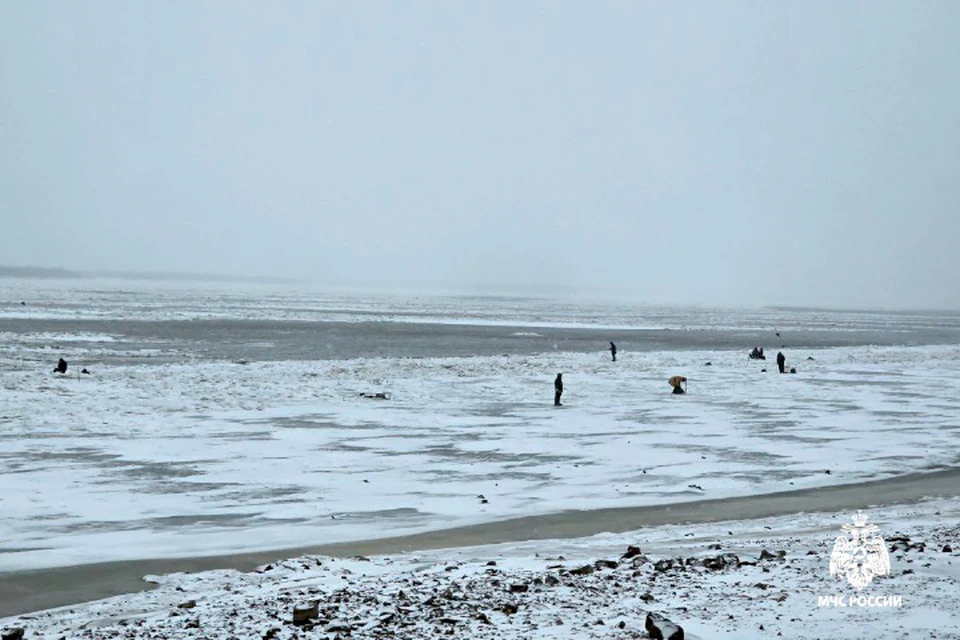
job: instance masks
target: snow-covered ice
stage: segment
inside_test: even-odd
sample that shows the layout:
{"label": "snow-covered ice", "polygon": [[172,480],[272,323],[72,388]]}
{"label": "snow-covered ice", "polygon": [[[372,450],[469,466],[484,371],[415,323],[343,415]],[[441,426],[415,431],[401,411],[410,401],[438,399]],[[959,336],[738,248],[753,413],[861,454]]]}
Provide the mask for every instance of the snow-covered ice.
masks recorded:
{"label": "snow-covered ice", "polygon": [[[93,375],[59,377],[25,366],[3,373],[4,405],[1,415],[0,571],[128,558],[194,555],[296,546],[375,537],[567,509],[641,505],[836,484],[956,464],[960,408],[960,347],[859,347],[800,352],[797,376],[762,372],[740,352],[622,352],[614,367],[603,353],[461,358],[392,358],[308,362],[124,364],[96,370]],[[689,395],[672,397],[665,379],[678,372],[689,376]],[[567,388],[562,409],[552,407],[552,377],[563,370]],[[390,392],[390,400],[368,400],[360,393]]]}

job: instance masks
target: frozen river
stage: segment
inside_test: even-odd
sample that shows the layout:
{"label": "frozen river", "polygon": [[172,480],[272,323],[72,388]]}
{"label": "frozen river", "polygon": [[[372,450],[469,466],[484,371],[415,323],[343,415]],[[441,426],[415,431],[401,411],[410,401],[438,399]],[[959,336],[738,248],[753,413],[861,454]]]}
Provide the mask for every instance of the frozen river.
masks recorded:
{"label": "frozen river", "polygon": [[[329,294],[285,288],[9,280],[0,284],[0,572],[131,558],[188,556],[310,545],[399,534],[569,509],[644,505],[830,485],[956,465],[960,456],[960,317],[954,314],[660,308],[523,299]],[[690,378],[687,396],[671,396],[665,379],[677,373]],[[772,357],[781,346],[798,375],[778,375]],[[552,379],[564,372],[564,408],[552,407]],[[745,355],[755,345],[765,346],[770,361],[749,361]],[[65,377],[50,373],[60,356],[72,363]],[[614,364],[605,350],[610,339],[621,349]],[[365,399],[363,393],[388,393],[388,400]]]}

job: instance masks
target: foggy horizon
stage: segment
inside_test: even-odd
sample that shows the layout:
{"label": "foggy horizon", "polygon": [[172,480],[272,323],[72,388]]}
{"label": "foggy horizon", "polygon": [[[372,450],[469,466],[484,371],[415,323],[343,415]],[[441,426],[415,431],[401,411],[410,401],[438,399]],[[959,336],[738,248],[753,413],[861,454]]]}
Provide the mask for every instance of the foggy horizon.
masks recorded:
{"label": "foggy horizon", "polygon": [[948,2],[871,4],[731,2],[713,5],[504,3],[391,5],[130,3],[107,1],[90,6],[50,2],[0,4],[0,265],[96,272],[182,273],[293,280],[321,285],[561,291],[580,296],[621,295],[628,301],[675,304],[912,309],[960,309],[958,187],[960,86],[957,75],[960,5]]}

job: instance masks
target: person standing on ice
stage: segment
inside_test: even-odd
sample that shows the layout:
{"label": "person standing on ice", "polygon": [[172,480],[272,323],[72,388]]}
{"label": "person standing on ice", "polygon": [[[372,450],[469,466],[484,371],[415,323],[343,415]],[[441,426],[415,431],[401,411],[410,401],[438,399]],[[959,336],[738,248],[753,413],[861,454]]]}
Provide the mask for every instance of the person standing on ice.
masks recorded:
{"label": "person standing on ice", "polygon": [[776,360],[780,374],[785,373],[785,357],[782,352],[778,352]]}
{"label": "person standing on ice", "polygon": [[612,361],[616,361],[617,348],[614,342],[610,341],[610,350],[612,357]]}
{"label": "person standing on ice", "polygon": [[562,374],[558,373],[554,383],[555,389],[555,397],[554,406],[562,406],[560,401],[563,390]]}

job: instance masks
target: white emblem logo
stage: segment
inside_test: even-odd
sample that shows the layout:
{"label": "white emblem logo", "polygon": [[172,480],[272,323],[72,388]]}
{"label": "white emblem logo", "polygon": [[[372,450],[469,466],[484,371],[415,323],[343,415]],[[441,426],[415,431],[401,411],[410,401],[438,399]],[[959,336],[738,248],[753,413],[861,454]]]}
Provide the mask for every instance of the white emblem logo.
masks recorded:
{"label": "white emblem logo", "polygon": [[884,539],[874,534],[879,529],[875,524],[866,525],[867,516],[859,511],[852,518],[854,525],[846,524],[841,527],[849,535],[837,537],[831,555],[829,568],[830,574],[847,579],[856,589],[861,590],[870,583],[875,576],[890,574],[890,561]]}

